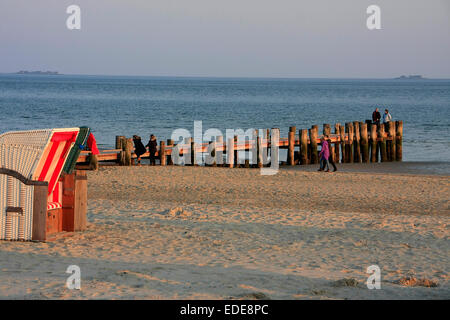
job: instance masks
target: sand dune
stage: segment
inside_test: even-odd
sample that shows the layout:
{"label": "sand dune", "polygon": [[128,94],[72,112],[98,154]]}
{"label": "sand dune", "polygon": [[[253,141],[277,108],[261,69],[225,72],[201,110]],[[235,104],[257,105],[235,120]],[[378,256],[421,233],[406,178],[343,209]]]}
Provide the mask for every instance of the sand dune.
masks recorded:
{"label": "sand dune", "polygon": [[[256,169],[201,168],[197,167],[143,167],[104,167],[97,172],[89,172],[89,226],[87,232],[72,234],[47,243],[0,242],[0,298],[50,299],[135,299],[249,299],[393,299],[449,299],[450,233],[449,176],[437,176],[338,172],[331,174],[282,169],[276,176],[261,176]],[[81,290],[70,290],[65,287],[66,268],[73,263],[81,268]],[[366,267],[376,264],[381,268],[382,290],[368,290],[365,284],[367,278]],[[438,287],[410,287],[398,284],[398,280],[407,276],[438,282]]]}

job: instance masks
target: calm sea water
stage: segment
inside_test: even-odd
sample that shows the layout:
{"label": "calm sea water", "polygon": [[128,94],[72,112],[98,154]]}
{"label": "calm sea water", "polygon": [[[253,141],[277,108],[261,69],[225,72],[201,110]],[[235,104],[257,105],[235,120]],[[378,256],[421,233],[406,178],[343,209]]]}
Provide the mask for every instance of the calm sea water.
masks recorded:
{"label": "calm sea water", "polygon": [[48,76],[0,75],[0,132],[55,127],[88,126],[92,128],[100,147],[105,148],[113,147],[116,135],[131,136],[138,133],[146,141],[150,133],[156,134],[159,140],[168,139],[175,128],[184,128],[193,131],[193,120],[203,120],[203,130],[210,128],[220,128],[224,133],[226,128],[263,128],[280,127],[282,136],[287,136],[288,127],[294,125],[298,128],[309,128],[314,124],[334,123],[370,119],[374,107],[389,108],[394,120],[404,120],[404,161],[439,161],[450,162],[450,80],[346,80],[328,79],[264,79],[188,78],[124,77],[89,76]]}

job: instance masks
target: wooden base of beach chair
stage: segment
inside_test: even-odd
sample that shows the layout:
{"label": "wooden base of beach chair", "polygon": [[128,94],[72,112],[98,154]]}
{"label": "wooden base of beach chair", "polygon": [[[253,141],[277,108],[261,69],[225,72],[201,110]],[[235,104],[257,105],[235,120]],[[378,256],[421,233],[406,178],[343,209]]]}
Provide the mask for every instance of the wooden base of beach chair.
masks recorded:
{"label": "wooden base of beach chair", "polygon": [[46,237],[47,239],[49,235],[63,231],[62,229],[63,217],[62,219],[63,213],[63,212],[62,208],[59,208],[50,210],[47,211],[46,232]]}
{"label": "wooden base of beach chair", "polygon": [[32,240],[39,241],[51,241],[60,238],[59,233],[79,231],[86,230],[87,224],[87,177],[84,171],[75,170],[73,174],[65,175],[61,178],[63,191],[62,192],[62,208],[47,209],[47,188],[39,186],[35,188],[33,223],[33,236]]}
{"label": "wooden base of beach chair", "polygon": [[87,224],[87,220],[86,216],[87,212],[87,177],[85,171],[76,170],[73,174],[64,176],[63,181],[63,195],[62,199],[63,217],[62,231],[81,231],[86,230]]}

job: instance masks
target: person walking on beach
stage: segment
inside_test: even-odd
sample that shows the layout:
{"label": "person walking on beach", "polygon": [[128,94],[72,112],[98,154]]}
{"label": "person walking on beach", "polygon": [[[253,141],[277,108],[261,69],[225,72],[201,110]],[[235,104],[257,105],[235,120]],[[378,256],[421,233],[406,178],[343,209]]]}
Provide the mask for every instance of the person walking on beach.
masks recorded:
{"label": "person walking on beach", "polygon": [[133,138],[134,145],[135,147],[135,151],[134,151],[137,157],[136,162],[136,164],[140,166],[141,164],[141,157],[146,151],[146,149],[141,140],[141,137],[134,135]]}
{"label": "person walking on beach", "polygon": [[[329,164],[331,164],[333,168],[333,172],[337,171],[337,168],[333,159],[333,155],[331,153],[329,156]],[[331,140],[328,135],[326,136],[325,137],[325,138],[328,143],[329,149],[330,149],[331,144]]]}
{"label": "person walking on beach", "polygon": [[372,115],[372,123],[379,125],[380,123],[381,115],[378,108],[376,108]]}
{"label": "person walking on beach", "polygon": [[156,138],[153,134],[150,135],[150,139],[147,145],[145,146],[149,148],[150,158],[150,165],[154,165],[153,166],[156,164],[155,157],[157,150],[157,142]]}
{"label": "person walking on beach", "polygon": [[385,124],[391,121],[392,121],[392,117],[388,110],[389,109],[385,109],[385,113],[383,115],[383,123]]}
{"label": "person walking on beach", "polygon": [[[321,137],[321,142],[322,148],[319,154],[320,162],[320,167],[318,171],[321,171],[330,172],[329,167],[329,155],[330,157],[328,141],[326,140],[324,136]],[[326,169],[325,171],[325,167],[326,165]]]}

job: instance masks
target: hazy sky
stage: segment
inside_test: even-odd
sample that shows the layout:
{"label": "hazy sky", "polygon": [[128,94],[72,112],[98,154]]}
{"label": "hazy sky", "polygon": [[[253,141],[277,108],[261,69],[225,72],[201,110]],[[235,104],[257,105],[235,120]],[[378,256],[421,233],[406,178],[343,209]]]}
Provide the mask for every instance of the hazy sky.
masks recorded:
{"label": "hazy sky", "polygon": [[[140,0],[0,0],[0,72],[14,72],[20,70],[57,70],[62,73],[124,75],[288,77],[393,77],[403,74],[419,74],[434,78],[450,78],[450,0],[308,0]],[[373,3],[381,7],[381,30],[369,31],[366,26],[366,8]],[[73,4],[81,6],[81,30],[68,30],[66,26],[66,8]]]}

